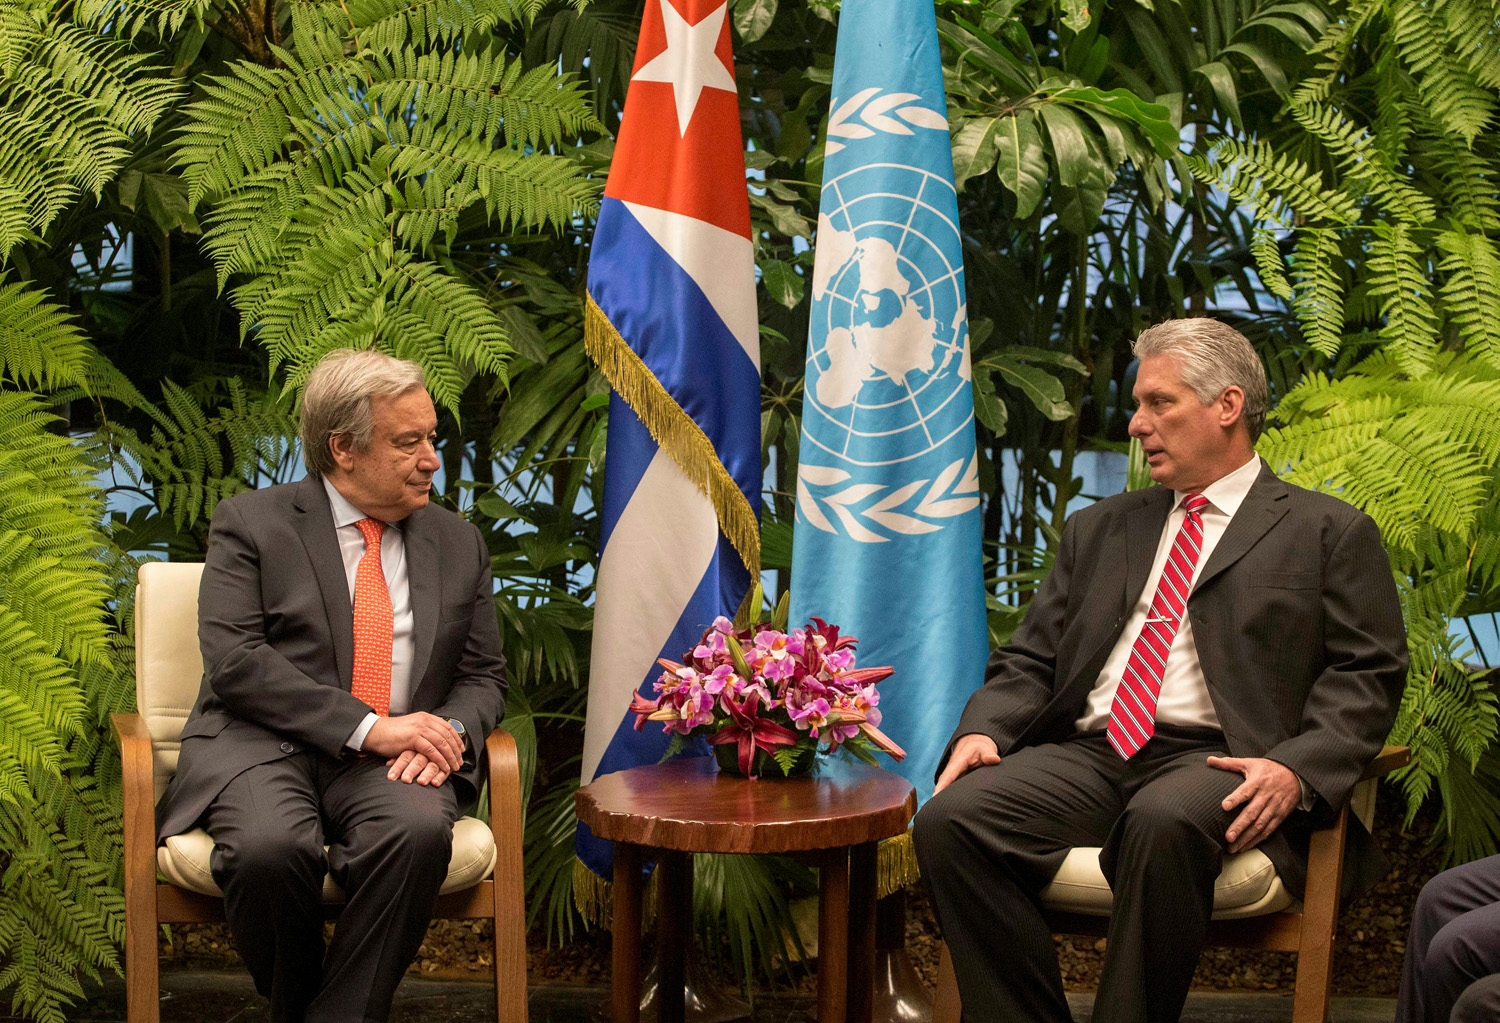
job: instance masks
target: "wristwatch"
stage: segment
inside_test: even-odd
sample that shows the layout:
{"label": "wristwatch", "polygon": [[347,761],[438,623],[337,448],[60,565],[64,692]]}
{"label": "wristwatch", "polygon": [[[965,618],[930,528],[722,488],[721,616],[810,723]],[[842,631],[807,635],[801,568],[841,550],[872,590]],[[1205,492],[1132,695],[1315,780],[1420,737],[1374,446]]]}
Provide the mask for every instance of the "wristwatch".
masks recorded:
{"label": "wristwatch", "polygon": [[466,730],[461,720],[454,718],[448,718],[447,721],[452,728],[457,732],[464,741],[464,745],[467,750],[467,741]]}

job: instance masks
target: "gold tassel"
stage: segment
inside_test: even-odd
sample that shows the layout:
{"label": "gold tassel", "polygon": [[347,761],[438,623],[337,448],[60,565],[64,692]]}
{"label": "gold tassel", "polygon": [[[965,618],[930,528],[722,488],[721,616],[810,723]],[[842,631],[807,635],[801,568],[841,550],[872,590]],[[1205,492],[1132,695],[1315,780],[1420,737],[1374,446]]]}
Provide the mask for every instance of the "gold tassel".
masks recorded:
{"label": "gold tassel", "polygon": [[904,833],[880,842],[877,848],[877,898],[884,898],[919,880],[921,875],[915,854],[911,829]]}
{"label": "gold tassel", "polygon": [[[573,899],[575,908],[586,923],[592,926],[608,928],[612,926],[612,882],[600,876],[575,857],[573,876]],[[643,890],[642,907],[643,926],[649,926],[655,916],[657,893],[656,873],[654,869]]]}
{"label": "gold tassel", "polygon": [[723,464],[705,433],[672,397],[616,329],[590,295],[586,298],[585,341],[587,352],[610,383],[642,421],[658,445],[670,455],[685,475],[709,498],[716,512],[720,528],[739,554],[753,581],[760,574],[760,548],[759,525],[752,507]]}

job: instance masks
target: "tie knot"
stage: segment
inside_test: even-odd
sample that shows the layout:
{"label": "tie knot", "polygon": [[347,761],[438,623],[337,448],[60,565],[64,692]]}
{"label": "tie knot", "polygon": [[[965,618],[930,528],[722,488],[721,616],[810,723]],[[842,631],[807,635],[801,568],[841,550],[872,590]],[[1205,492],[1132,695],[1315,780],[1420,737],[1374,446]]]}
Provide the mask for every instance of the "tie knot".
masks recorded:
{"label": "tie knot", "polygon": [[1208,499],[1201,494],[1197,493],[1192,493],[1187,496],[1184,502],[1186,510],[1189,514],[1194,514],[1201,513],[1210,503]]}
{"label": "tie knot", "polygon": [[365,539],[367,550],[379,550],[381,537],[386,525],[383,521],[370,518],[365,518],[355,523]]}

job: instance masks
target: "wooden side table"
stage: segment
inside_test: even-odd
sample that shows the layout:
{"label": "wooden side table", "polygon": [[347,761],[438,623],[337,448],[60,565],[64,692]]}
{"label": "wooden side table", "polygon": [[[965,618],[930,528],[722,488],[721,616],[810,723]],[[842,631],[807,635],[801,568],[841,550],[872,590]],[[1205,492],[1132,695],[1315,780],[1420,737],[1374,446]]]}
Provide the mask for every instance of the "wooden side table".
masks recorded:
{"label": "wooden side table", "polygon": [[818,1023],[869,1023],[873,977],[877,842],[904,832],[917,807],[914,786],[893,772],[841,760],[824,760],[811,777],[751,780],[719,772],[713,757],[686,757],[605,775],[577,791],[576,814],[597,836],[614,842],[612,1001],[614,1023],[639,1023],[640,948],[642,865],[646,849],[658,850],[658,940],[668,954],[661,956],[661,1023],[681,1023],[683,1016],[683,967],[687,937],[692,927],[692,853],[817,853],[820,869],[818,999]]}

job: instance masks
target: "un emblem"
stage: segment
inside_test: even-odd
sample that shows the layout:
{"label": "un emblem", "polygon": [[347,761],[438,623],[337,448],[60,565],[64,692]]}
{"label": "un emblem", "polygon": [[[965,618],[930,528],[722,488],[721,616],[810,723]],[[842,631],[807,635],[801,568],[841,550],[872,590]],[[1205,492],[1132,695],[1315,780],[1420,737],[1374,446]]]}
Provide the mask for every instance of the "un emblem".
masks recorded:
{"label": "un emblem", "polygon": [[918,167],[871,162],[825,181],[818,226],[809,357],[807,361],[797,503],[800,518],[817,528],[869,543],[933,531],[979,504],[961,241],[956,222],[956,194],[950,178]]}

